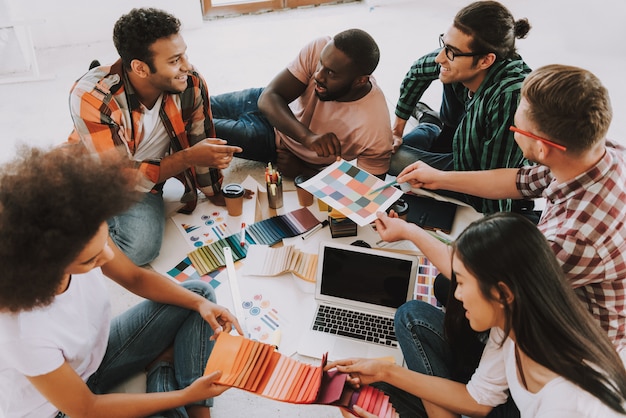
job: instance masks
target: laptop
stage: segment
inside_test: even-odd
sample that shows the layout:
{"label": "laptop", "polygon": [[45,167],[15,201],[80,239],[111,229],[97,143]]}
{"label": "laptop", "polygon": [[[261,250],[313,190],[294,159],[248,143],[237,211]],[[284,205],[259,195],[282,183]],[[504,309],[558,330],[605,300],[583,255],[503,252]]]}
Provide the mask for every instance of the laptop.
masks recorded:
{"label": "laptop", "polygon": [[315,297],[317,306],[308,328],[304,331],[298,345],[298,354],[320,359],[327,351],[329,360],[352,357],[364,357],[368,358],[393,357],[397,364],[403,364],[403,356],[396,339],[393,324],[393,317],[398,307],[413,298],[418,262],[416,256],[394,252],[330,242],[321,242],[317,268]]}

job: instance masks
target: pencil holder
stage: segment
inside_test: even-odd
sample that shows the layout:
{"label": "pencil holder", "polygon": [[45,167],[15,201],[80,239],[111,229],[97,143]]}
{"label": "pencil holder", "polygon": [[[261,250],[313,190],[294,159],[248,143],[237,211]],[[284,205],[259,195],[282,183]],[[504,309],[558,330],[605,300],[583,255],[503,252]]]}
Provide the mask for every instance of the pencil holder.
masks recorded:
{"label": "pencil holder", "polygon": [[267,192],[269,207],[273,209],[277,209],[283,207],[283,191],[282,182],[277,183],[267,183]]}

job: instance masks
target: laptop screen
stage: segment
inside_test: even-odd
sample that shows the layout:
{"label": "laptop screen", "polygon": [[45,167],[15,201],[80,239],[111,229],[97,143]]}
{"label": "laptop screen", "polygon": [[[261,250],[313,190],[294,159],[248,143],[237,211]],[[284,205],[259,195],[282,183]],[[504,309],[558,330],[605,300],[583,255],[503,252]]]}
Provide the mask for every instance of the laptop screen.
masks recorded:
{"label": "laptop screen", "polygon": [[320,272],[318,269],[318,296],[326,296],[376,305],[389,308],[396,309],[412,297],[412,286],[416,272],[416,257],[399,253],[338,244],[326,244],[322,245],[320,255]]}

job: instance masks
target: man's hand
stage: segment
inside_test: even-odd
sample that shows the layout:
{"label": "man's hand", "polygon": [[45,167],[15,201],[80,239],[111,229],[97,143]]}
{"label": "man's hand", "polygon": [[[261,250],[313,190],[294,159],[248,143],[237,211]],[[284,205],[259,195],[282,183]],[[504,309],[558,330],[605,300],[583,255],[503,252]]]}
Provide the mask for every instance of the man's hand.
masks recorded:
{"label": "man's hand", "polygon": [[339,140],[334,133],[331,132],[319,135],[314,134],[304,139],[302,143],[311,150],[316,152],[319,157],[341,156],[341,145]]}
{"label": "man's hand", "polygon": [[440,189],[439,183],[438,185],[439,178],[444,172],[436,169],[421,161],[417,161],[407,167],[399,173],[396,179],[398,183],[408,183],[415,188],[424,188],[432,190]]}
{"label": "man's hand", "polygon": [[233,158],[234,154],[243,152],[241,147],[227,145],[225,140],[214,138],[208,138],[201,141],[189,148],[180,152],[185,152],[187,160],[190,166],[195,165],[223,169],[228,167]]}
{"label": "man's hand", "polygon": [[392,153],[394,155],[402,144],[403,143],[403,139],[401,135],[396,135],[394,132],[393,136]]}

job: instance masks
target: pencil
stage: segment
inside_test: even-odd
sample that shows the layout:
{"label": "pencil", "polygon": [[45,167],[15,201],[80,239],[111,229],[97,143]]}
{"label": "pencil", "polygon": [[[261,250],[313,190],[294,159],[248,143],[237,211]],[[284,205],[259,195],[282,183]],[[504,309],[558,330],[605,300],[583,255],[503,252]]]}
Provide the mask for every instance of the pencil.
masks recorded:
{"label": "pencil", "polygon": [[398,181],[394,180],[393,181],[382,186],[369,192],[368,195],[375,194],[373,193],[379,192],[389,187],[391,187],[397,184],[397,182]]}

